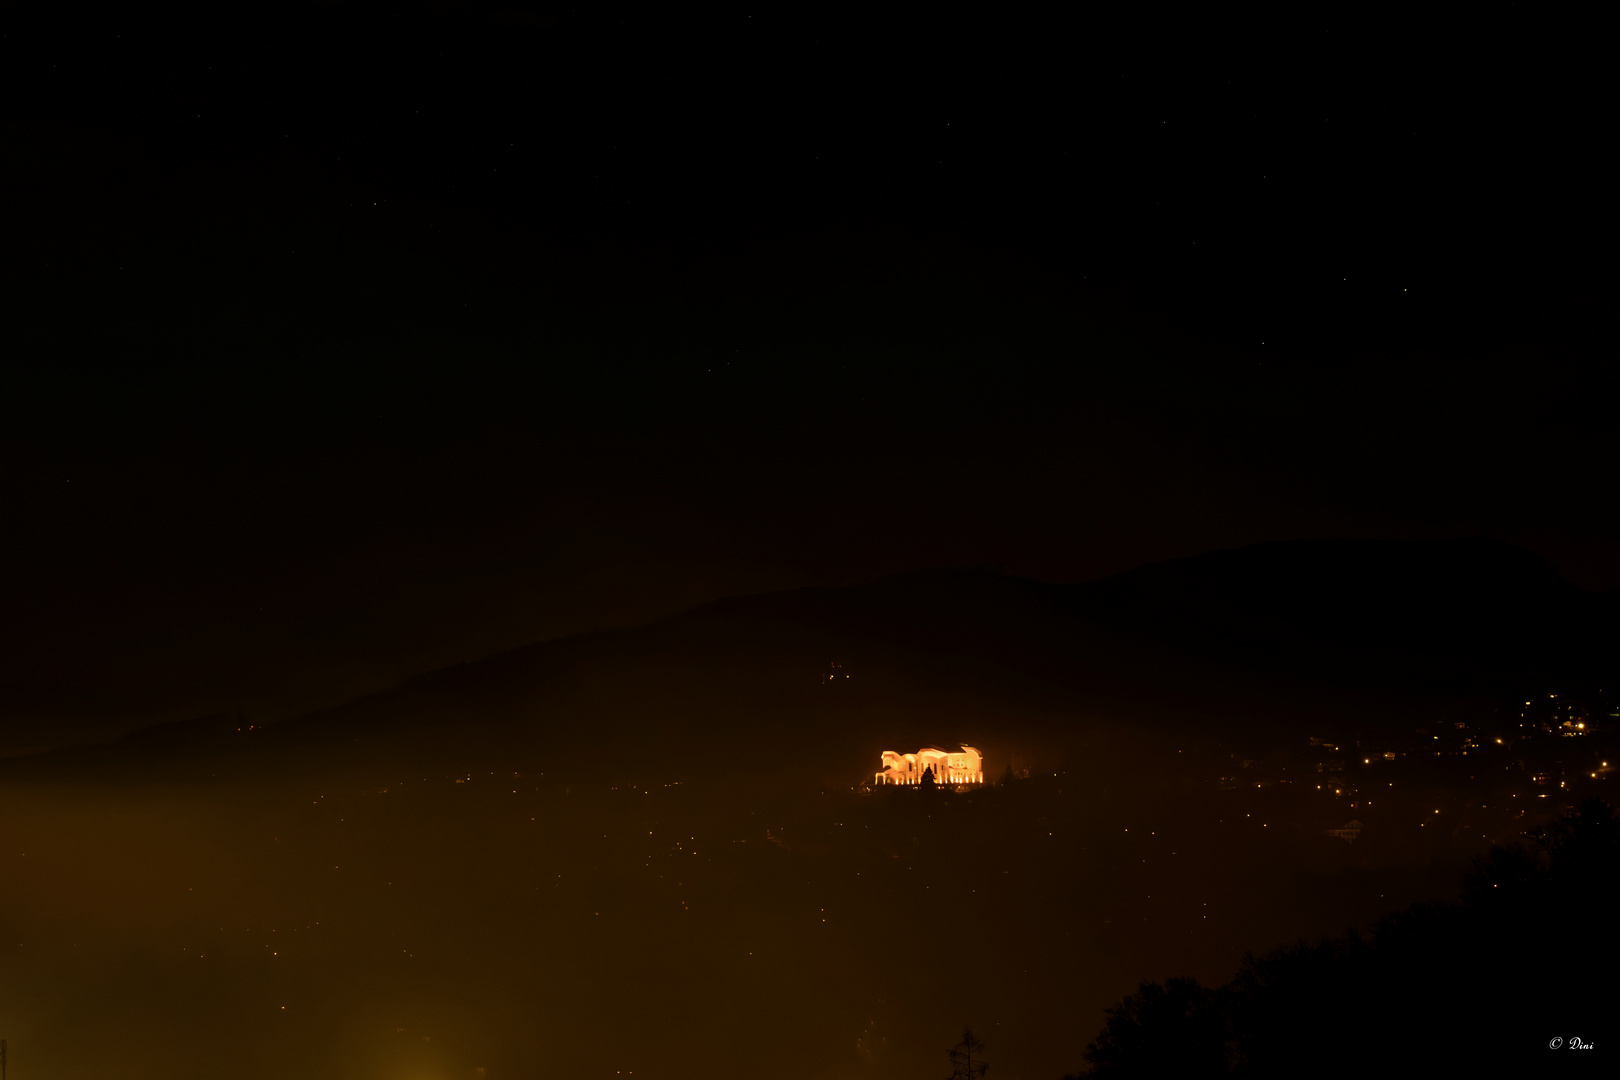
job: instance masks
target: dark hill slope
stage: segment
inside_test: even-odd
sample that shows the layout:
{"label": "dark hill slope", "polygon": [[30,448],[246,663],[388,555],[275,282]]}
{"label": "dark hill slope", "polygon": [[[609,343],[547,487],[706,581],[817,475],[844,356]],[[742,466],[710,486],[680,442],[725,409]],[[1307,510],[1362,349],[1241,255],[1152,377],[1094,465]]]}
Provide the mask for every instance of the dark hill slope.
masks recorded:
{"label": "dark hill slope", "polygon": [[[1183,724],[1227,732],[1305,723],[1402,726],[1440,698],[1505,702],[1528,690],[1599,684],[1615,657],[1615,597],[1588,594],[1563,581],[1530,553],[1491,542],[1402,543],[1330,541],[1262,545],[1148,566],[1095,583],[1056,587],[982,572],[920,572],[868,584],[724,600],[648,626],[539,644],[414,678],[397,688],[250,733],[224,717],[141,731],[115,744],[59,751],[3,765],[12,774],[67,763],[147,763],[195,755],[266,756],[332,743],[370,743],[391,733],[450,727],[492,729],[544,744],[556,756],[612,749],[620,759],[650,756],[786,753],[806,740],[867,741],[936,742],[996,726],[1007,733],[1060,728],[1077,716]],[[829,686],[822,678],[835,662],[849,678]]]}
{"label": "dark hill slope", "polygon": [[1077,615],[1171,646],[1178,651],[1254,671],[1284,673],[1342,687],[1384,687],[1408,692],[1508,696],[1553,686],[1601,684],[1611,678],[1620,642],[1617,596],[1590,594],[1562,579],[1535,554],[1497,542],[1477,539],[1423,543],[1336,540],[1264,544],[1147,566],[1097,582],[1066,588],[1066,602]]}

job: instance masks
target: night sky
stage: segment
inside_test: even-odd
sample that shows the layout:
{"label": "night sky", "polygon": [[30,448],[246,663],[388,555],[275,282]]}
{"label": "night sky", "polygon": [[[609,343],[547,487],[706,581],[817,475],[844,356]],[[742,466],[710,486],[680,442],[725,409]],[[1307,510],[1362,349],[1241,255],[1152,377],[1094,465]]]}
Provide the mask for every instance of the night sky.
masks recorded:
{"label": "night sky", "polygon": [[174,717],[224,707],[281,716],[448,662],[582,629],[629,624],[722,595],[860,579],[909,568],[997,563],[1044,580],[1076,580],[1214,547],[1297,537],[1492,535],[1532,547],[1595,588],[1620,583],[1607,478],[1612,470],[1613,217],[1600,121],[1606,69],[1583,63],[1578,35],[1505,8],[1436,26],[1334,17],[1284,28],[1231,16],[1044,23],[982,13],[886,19],[829,12],[611,14],[511,7],[332,4],[269,7],[244,16],[75,15],[22,6],[6,22],[5,552],[7,721]]}
{"label": "night sky", "polygon": [[[1584,596],[1620,588],[1611,65],[1598,33],[1516,5],[1430,21],[1342,8],[1284,15],[1077,10],[1063,19],[991,8],[890,15],[817,6],[749,11],[511,5],[306,3],[202,13],[76,11],[14,4],[0,17],[0,171],[6,210],[0,284],[0,754],[7,758],[104,741],[158,723],[315,728],[404,681],[499,655],[585,657],[559,714],[611,733],[615,761],[641,762],[627,747],[683,745],[673,730],[625,718],[683,686],[681,731],[846,756],[785,766],[780,786],[750,771],[748,794],[671,805],[657,827],[678,820],[692,838],[777,801],[807,831],[845,827],[792,785],[862,777],[877,743],[983,739],[998,777],[1012,756],[1101,783],[1230,758],[1229,730],[1185,720],[1198,711],[1268,725],[1343,694],[1282,689],[1245,713],[1241,679],[1212,696],[1163,690],[1178,679],[1040,667],[1031,656],[1079,631],[1005,630],[1013,601],[960,599],[972,648],[933,639],[895,575],[973,570],[1046,588],[1250,544],[1485,539],[1533,552]],[[972,1015],[1027,1016],[1001,1075],[1058,1077],[1140,977],[1227,978],[1243,949],[1319,932],[1449,889],[1459,854],[1369,877],[1389,894],[1276,901],[1216,943],[1178,951],[1151,939],[1095,938],[1105,958],[1073,1000],[1019,988],[1011,966],[970,1005],[924,995],[886,1006],[899,1062],[863,1074],[921,1076],[946,1031]],[[573,1075],[607,1075],[615,1023],[658,1009],[670,972],[617,999],[605,981],[547,998],[584,1034],[562,1050],[469,1002],[515,984],[504,967],[415,984],[369,972],[359,937],[309,970],[343,970],[332,1021],[306,1037],[316,1075],[391,1075],[354,1027],[399,1007],[444,1019],[463,1042],[399,1075],[537,1075],[554,1051]],[[0,792],[62,865],[95,865],[119,836],[160,835],[172,866],[236,865],[231,885],[293,921],[315,910],[396,912],[255,854],[207,857],[232,843],[164,765],[133,795],[98,771]],[[466,709],[494,727],[463,740],[444,727],[372,758],[323,757],[296,740],[219,790],[242,829],[320,838],[324,825],[275,817],[309,795],[285,776],[342,775],[374,794],[424,763],[557,777],[549,753],[595,754],[584,737],[511,728],[507,690],[467,691]],[[193,990],[163,990],[167,1021],[98,1002],[55,968],[9,970],[0,1019],[52,1046],[54,1075],[258,1075],[221,1065],[277,1039],[219,1004],[216,1049],[99,1074],[129,1034],[180,1022]],[[832,1051],[777,1061],[859,1012],[805,1015],[803,1032],[772,1030],[702,946],[730,933],[718,915],[682,962],[708,967],[684,1004],[632,1041],[706,1022],[701,1001],[728,1001],[714,1075],[851,1075]],[[455,831],[506,828],[425,797],[373,835],[423,829],[466,886],[418,936],[454,952],[446,925],[507,926],[468,898],[541,886],[481,863]],[[970,847],[1015,822],[1207,819],[1207,791],[962,824]],[[671,757],[649,756],[623,776],[590,774],[592,811],[571,810],[547,841],[558,860],[585,819],[639,830],[616,784],[668,785]],[[752,630],[667,629],[719,599],[829,588],[854,607],[736,615]],[[768,672],[870,671],[881,689],[834,711],[794,697],[775,720]],[[1008,841],[1009,867],[1040,864],[1033,892],[996,893],[996,919],[1066,926],[1057,913],[1068,872]],[[87,869],[3,910],[45,941],[75,937],[44,914],[58,895],[112,886]],[[567,965],[601,947],[622,962],[663,931],[651,914],[594,945],[568,931]],[[789,870],[758,871],[760,941],[786,932]],[[81,926],[122,957],[120,935],[159,934],[85,900]],[[83,960],[117,1000],[140,984],[139,961]],[[853,899],[886,932],[901,934],[907,902]],[[1202,879],[1239,891],[1237,865],[1211,853]],[[468,954],[499,956],[495,930],[467,929]],[[861,819],[926,849],[927,828]],[[558,900],[548,917],[586,918],[586,900]],[[805,984],[836,997],[841,976],[819,971]]]}

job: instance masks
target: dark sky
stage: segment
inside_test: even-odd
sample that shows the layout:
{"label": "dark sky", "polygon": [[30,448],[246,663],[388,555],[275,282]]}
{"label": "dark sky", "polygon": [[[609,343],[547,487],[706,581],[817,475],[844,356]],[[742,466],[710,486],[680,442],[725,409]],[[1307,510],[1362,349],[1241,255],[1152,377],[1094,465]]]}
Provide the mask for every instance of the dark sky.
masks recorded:
{"label": "dark sky", "polygon": [[287,4],[200,17],[9,7],[0,36],[6,205],[0,567],[0,745],[16,748],[218,709],[277,718],[444,664],[583,629],[633,623],[718,596],[986,561],[1047,580],[1076,580],[1211,548],[1292,537],[1491,535],[1534,548],[1590,588],[1620,585],[1620,524],[1613,509],[1614,182],[1604,137],[1614,80],[1583,32],[1501,5],[1433,26],[1336,11],[1286,22],[1151,12],[1134,23],[1082,13],[1054,23],[980,8],[894,20],[821,8],[617,14],[525,5]]}

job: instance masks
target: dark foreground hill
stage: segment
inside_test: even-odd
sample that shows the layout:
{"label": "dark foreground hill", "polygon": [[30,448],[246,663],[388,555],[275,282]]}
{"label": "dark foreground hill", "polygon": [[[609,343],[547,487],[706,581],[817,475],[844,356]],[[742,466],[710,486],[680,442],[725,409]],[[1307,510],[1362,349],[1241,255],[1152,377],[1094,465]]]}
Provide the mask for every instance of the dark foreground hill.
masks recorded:
{"label": "dark foreground hill", "polygon": [[1186,977],[1146,983],[1107,1012],[1107,1023],[1086,1050],[1085,1080],[1119,1080],[1152,1076],[1265,1078],[1298,1076],[1308,1060],[1313,1077],[1361,1077],[1397,1072],[1475,1075],[1608,1074],[1613,1067],[1599,1056],[1613,1040],[1620,994],[1613,963],[1620,950],[1620,928],[1606,914],[1620,897],[1620,819],[1608,803],[1592,797],[1549,826],[1480,859],[1467,879],[1461,902],[1420,904],[1381,919],[1367,936],[1358,931],[1246,958],[1235,980],[1211,990]]}

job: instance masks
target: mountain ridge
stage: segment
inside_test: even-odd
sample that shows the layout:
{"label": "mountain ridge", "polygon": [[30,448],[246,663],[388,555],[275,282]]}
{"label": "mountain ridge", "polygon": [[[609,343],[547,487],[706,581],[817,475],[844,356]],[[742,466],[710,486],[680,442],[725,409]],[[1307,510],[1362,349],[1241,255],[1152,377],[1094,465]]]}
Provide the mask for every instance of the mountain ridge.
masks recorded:
{"label": "mountain ridge", "polygon": [[[648,624],[537,643],[412,677],[394,687],[257,729],[223,714],[140,729],[111,743],[61,748],[0,764],[10,774],[71,761],[100,764],[229,753],[251,746],[289,749],[457,724],[539,723],[586,696],[604,697],[672,671],[676,682],[707,671],[720,690],[767,707],[819,708],[802,697],[822,665],[856,653],[919,682],[971,687],[993,699],[1000,685],[1022,700],[1050,700],[1057,709],[1087,700],[1214,716],[1287,716],[1305,703],[1334,700],[1341,714],[1377,713],[1395,699],[1468,698],[1501,702],[1536,688],[1599,685],[1612,670],[1620,596],[1587,592],[1561,578],[1537,555],[1499,542],[1471,539],[1423,542],[1332,540],[1278,542],[1212,552],[1143,566],[1089,583],[1049,584],[978,569],[915,571],[853,586],[824,586],[719,600]],[[595,729],[557,734],[575,740],[604,734]],[[753,676],[766,688],[742,686]]]}

